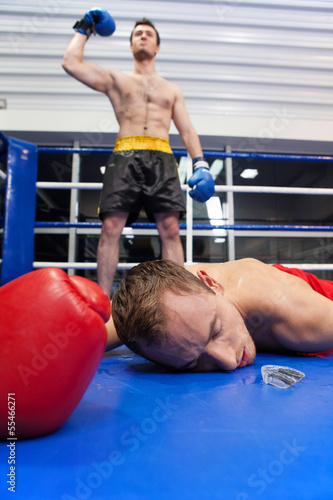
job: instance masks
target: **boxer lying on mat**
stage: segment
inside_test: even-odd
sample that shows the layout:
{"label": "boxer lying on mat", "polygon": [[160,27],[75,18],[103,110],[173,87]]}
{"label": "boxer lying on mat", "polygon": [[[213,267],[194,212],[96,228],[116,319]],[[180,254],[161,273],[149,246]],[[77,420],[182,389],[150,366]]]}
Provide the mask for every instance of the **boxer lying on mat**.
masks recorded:
{"label": "boxer lying on mat", "polygon": [[[268,265],[254,259],[243,259],[221,264],[194,264],[185,268],[170,261],[145,262],[131,269],[114,294],[112,302],[112,315],[117,334],[123,343],[136,353],[150,360],[176,370],[209,371],[242,368],[253,363],[257,350],[275,353],[286,353],[290,352],[307,353],[321,352],[333,348],[333,282],[322,280],[299,269]],[[114,343],[112,328],[108,328],[110,336]]]}

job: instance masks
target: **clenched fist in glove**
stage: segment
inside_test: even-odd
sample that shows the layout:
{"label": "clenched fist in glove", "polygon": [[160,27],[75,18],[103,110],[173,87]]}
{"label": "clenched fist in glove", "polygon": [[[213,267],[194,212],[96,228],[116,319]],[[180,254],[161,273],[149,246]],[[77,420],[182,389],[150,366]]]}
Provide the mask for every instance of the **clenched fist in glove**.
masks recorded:
{"label": "clenched fist in glove", "polygon": [[[12,437],[25,438],[43,435],[56,430],[65,423],[80,401],[93,377],[103,356],[107,336],[105,324],[110,315],[110,300],[99,286],[87,279],[77,276],[69,277],[63,270],[54,268],[45,268],[28,273],[0,287],[0,319],[1,323],[0,338],[0,438]],[[9,405],[14,413],[9,415]]]}
{"label": "clenched fist in glove", "polygon": [[214,194],[215,190],[215,186],[213,178],[209,171],[209,166],[206,160],[202,157],[198,157],[193,159],[193,166],[194,172],[188,181],[188,184],[191,188],[196,187],[190,191],[189,190],[189,195],[195,200],[203,203],[207,201]]}
{"label": "clenched fist in glove", "polygon": [[85,34],[89,38],[94,30],[101,36],[108,36],[112,35],[116,28],[114,20],[108,12],[104,9],[97,7],[87,12],[81,20],[76,22],[76,23],[73,27],[78,33]]}

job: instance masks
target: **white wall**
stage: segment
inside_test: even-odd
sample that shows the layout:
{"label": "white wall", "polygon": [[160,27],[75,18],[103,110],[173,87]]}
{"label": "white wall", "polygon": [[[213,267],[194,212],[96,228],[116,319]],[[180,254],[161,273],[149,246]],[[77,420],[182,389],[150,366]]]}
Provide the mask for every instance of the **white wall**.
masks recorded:
{"label": "white wall", "polygon": [[[115,2],[105,0],[99,4],[110,11],[117,23],[117,30],[111,38],[91,37],[86,46],[86,58],[104,66],[115,66],[126,72],[132,69],[132,56],[129,50],[129,35],[135,20],[144,16],[152,19],[160,33],[162,41],[157,61],[157,69],[161,75],[181,86],[191,116],[199,135],[318,141],[333,141],[333,1],[287,0],[174,1],[126,0]],[[7,131],[92,132],[117,132],[117,124],[107,98],[89,89],[65,74],[61,67],[62,56],[73,34],[72,25],[96,3],[89,0],[13,0],[9,1],[0,0],[0,99],[6,99],[8,109],[0,110],[0,129]]]}

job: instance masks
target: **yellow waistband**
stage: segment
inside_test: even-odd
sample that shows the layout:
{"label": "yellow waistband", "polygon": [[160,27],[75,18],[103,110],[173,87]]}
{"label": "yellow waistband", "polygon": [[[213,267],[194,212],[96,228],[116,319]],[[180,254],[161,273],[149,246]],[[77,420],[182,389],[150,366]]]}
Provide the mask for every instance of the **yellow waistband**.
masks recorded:
{"label": "yellow waistband", "polygon": [[117,139],[115,145],[113,152],[121,151],[136,150],[154,150],[172,154],[172,151],[168,141],[164,139],[153,136],[144,136],[130,136],[122,137]]}

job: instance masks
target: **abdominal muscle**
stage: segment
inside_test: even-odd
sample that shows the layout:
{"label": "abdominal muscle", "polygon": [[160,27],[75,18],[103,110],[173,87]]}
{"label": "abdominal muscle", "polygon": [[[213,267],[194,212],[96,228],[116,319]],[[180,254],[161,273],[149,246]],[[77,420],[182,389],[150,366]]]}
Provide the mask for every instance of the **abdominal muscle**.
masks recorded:
{"label": "abdominal muscle", "polygon": [[120,127],[118,137],[138,135],[147,135],[154,136],[168,140],[169,138],[169,130],[172,117],[172,112],[175,95],[172,89],[164,79],[159,78],[155,84],[150,86],[142,80],[137,80],[129,75],[118,82],[117,90],[110,92],[109,96],[117,118]]}
{"label": "abdominal muscle", "polygon": [[159,109],[158,107],[149,103],[145,106],[140,106],[134,110],[129,109],[124,117],[123,115],[119,121],[120,127],[118,134],[118,137],[132,136],[137,135],[146,135],[158,137],[164,139],[169,140],[169,130],[171,119],[171,112]]}

